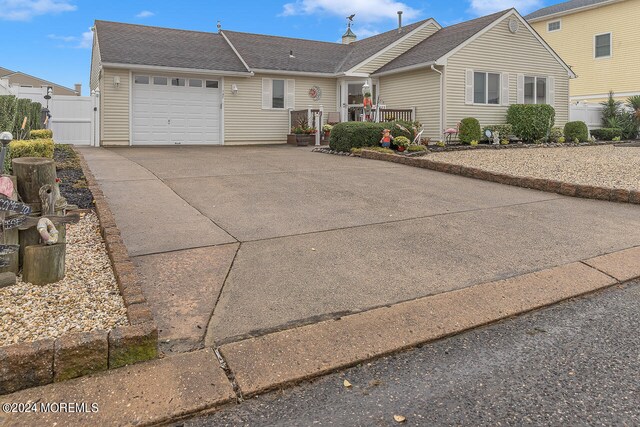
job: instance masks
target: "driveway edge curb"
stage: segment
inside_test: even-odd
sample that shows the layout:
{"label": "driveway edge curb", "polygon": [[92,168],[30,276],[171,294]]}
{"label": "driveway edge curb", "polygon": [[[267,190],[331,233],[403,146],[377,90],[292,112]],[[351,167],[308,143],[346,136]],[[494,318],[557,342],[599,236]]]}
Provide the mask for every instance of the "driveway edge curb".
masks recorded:
{"label": "driveway edge curb", "polygon": [[[252,396],[326,374],[492,323],[610,287],[640,276],[640,247],[524,275],[400,303],[314,324],[222,345],[219,349],[228,364],[243,395]],[[626,267],[634,266],[634,272],[626,271],[626,280],[622,281],[614,277],[615,264],[624,260]],[[599,264],[601,268],[595,268],[586,263]]]}
{"label": "driveway edge curb", "polygon": [[567,196],[624,203],[640,204],[640,191],[602,187],[570,183],[547,179],[517,176],[489,171],[482,169],[431,160],[429,156],[417,157],[411,157],[392,154],[381,153],[364,149],[361,153],[362,158],[385,161],[447,173],[497,183],[559,194]]}

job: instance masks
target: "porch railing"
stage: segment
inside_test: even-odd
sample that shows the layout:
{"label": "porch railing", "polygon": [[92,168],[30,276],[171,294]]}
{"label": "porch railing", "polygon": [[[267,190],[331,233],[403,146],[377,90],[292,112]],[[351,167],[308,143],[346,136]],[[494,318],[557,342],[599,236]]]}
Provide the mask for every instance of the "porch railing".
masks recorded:
{"label": "porch railing", "polygon": [[400,120],[407,121],[415,121],[415,107],[410,108],[401,109],[385,108],[380,108],[378,112],[377,117],[379,122],[384,122]]}

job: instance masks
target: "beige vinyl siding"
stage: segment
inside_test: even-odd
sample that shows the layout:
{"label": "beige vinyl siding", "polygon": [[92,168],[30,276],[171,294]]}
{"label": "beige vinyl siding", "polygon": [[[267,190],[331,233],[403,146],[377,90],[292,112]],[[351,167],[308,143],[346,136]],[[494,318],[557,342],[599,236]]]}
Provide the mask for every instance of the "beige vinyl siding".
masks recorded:
{"label": "beige vinyl siding", "polygon": [[10,84],[16,86],[30,86],[36,88],[51,86],[53,89],[53,95],[75,96],[77,95],[75,91],[62,86],[57,85],[46,81],[39,78],[31,76],[18,72],[4,78],[8,79]]}
{"label": "beige vinyl siding", "polygon": [[[130,90],[129,71],[116,69],[104,69],[102,78],[100,79],[101,101],[102,110],[101,119],[101,143],[106,146],[129,145],[130,132],[129,131],[129,123],[130,111],[129,113]],[[120,77],[120,85],[116,89],[113,83],[113,79],[116,75]]]}
{"label": "beige vinyl siding", "polygon": [[396,58],[416,45],[435,33],[438,29],[435,24],[431,23],[417,30],[406,38],[390,49],[378,56],[372,59],[365,64],[354,70],[356,72],[371,73],[377,70],[392,60]]}
{"label": "beige vinyl siding", "polygon": [[528,76],[555,77],[555,94],[556,126],[563,126],[568,120],[569,96],[569,79],[567,71],[523,24],[515,35],[509,31],[507,18],[448,58],[445,75],[446,87],[445,97],[446,109],[445,127],[455,127],[460,120],[466,117],[476,117],[482,125],[505,123],[508,105],[465,105],[465,73],[467,69],[496,73],[509,73],[509,100],[511,105],[517,103],[517,74],[523,74]]}
{"label": "beige vinyl siding", "polygon": [[440,114],[440,74],[426,68],[418,70],[386,76],[380,78],[380,96],[387,108],[416,108],[416,119],[421,122],[425,130],[424,136],[435,140],[441,138],[441,132],[439,128]]}
{"label": "beige vinyl siding", "polygon": [[[640,2],[636,0],[627,0],[598,7],[554,18],[539,21],[531,24],[534,28],[571,67],[578,77],[570,82],[570,94],[573,100],[585,100],[589,102],[598,102],[606,97],[610,89],[617,93],[640,93],[640,74],[637,67],[640,55],[640,45],[638,41],[637,23],[640,22]],[[612,32],[612,57],[594,59],[594,35]],[[547,23],[561,19],[561,30],[553,32],[547,32]],[[617,98],[625,102],[626,97]]]}
{"label": "beige vinyl siding", "polygon": [[99,46],[96,34],[94,32],[94,40],[93,45],[91,65],[90,76],[90,92],[94,90],[98,85],[98,81],[100,73],[101,63],[101,59]]}
{"label": "beige vinyl siding", "polygon": [[[295,80],[295,110],[307,109],[309,105],[317,109],[321,104],[326,112],[337,111],[336,104],[336,80],[331,78],[323,78],[258,74],[250,78],[225,78],[224,90],[225,94],[224,107],[224,144],[229,145],[285,143],[289,124],[288,111],[284,109],[262,109],[262,78],[290,80]],[[320,87],[322,94],[320,101],[315,101],[309,97],[308,92],[314,86]],[[237,96],[231,93],[231,88],[234,83],[238,88]]]}

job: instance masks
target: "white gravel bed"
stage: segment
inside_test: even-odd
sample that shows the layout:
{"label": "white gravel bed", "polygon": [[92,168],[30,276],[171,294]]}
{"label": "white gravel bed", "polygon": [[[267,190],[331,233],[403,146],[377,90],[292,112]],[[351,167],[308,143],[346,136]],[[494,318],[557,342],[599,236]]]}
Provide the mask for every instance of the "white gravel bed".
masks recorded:
{"label": "white gravel bed", "polygon": [[490,150],[470,150],[454,152],[433,153],[429,157],[434,160],[501,173],[505,173],[517,176],[549,179],[576,184],[589,185],[611,188],[634,190],[640,190],[640,147],[615,147],[611,145],[599,146]]}
{"label": "white gravel bed", "polygon": [[57,338],[68,332],[86,332],[96,330],[107,330],[119,325],[127,324],[126,309],[119,293],[107,253],[98,228],[98,219],[94,213],[83,214],[79,224],[67,226],[66,276],[62,281],[44,286],[37,286],[19,281],[16,285],[0,289],[0,346],[46,338]]}

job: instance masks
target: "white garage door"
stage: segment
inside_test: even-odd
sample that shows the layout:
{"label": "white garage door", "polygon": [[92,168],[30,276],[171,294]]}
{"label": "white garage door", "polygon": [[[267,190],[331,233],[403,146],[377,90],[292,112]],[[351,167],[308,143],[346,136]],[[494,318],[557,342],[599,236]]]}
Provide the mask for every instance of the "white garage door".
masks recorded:
{"label": "white garage door", "polygon": [[220,81],[214,78],[200,78],[135,74],[133,79],[132,114],[132,145],[175,145],[220,144],[220,122],[221,110]]}

